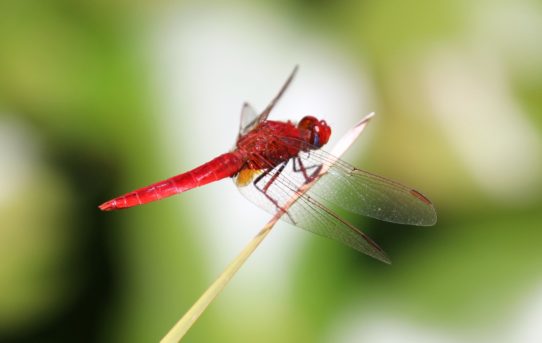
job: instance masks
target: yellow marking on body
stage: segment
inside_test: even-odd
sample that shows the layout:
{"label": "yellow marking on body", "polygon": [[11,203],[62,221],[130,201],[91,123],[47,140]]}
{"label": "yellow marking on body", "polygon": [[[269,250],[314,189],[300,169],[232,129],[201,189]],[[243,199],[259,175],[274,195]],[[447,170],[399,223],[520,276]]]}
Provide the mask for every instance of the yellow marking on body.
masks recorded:
{"label": "yellow marking on body", "polygon": [[237,176],[235,181],[237,186],[242,187],[244,187],[251,183],[256,176],[262,173],[262,170],[245,168],[240,171]]}

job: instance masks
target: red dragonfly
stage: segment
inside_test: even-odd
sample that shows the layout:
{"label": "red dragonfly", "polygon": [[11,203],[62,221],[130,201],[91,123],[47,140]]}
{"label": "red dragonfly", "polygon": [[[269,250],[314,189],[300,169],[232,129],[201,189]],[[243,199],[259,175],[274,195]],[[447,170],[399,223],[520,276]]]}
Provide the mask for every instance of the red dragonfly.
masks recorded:
{"label": "red dragonfly", "polygon": [[[243,195],[262,208],[273,214],[284,210],[283,219],[297,226],[312,232],[341,242],[352,248],[384,262],[390,262],[384,251],[363,232],[329,208],[338,207],[352,212],[393,223],[426,226],[436,224],[436,213],[430,200],[419,192],[394,181],[358,169],[320,149],[329,140],[331,129],[324,120],[319,120],[312,116],[306,116],[296,125],[290,121],[284,122],[267,119],[276,104],[288,88],[297,71],[297,66],[276,96],[260,115],[246,102],[242,109],[239,135],[234,149],[192,170],[136,190],[108,201],[99,206],[100,210],[108,211],[126,208],[159,200],[231,176]],[[324,166],[329,169],[308,192],[303,194],[287,210],[283,207],[298,191],[303,185],[313,181]]]}

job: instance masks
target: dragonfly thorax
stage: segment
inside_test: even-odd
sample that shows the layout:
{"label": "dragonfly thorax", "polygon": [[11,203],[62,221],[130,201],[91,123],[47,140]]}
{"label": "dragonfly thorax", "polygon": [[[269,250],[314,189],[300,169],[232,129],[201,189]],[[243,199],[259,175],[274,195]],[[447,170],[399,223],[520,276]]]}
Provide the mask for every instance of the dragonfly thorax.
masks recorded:
{"label": "dragonfly thorax", "polygon": [[288,160],[293,157],[297,156],[302,147],[304,139],[300,134],[300,130],[291,122],[269,121],[264,121],[252,130],[239,138],[236,145],[236,149],[244,155],[250,168],[255,169],[268,169]]}

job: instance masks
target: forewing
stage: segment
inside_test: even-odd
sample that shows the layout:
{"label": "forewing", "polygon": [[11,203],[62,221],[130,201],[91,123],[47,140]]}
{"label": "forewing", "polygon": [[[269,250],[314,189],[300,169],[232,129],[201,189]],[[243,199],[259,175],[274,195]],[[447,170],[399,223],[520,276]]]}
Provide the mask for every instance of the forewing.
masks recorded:
{"label": "forewing", "polygon": [[257,126],[257,124],[267,119],[270,113],[286,91],[291,83],[297,72],[298,66],[296,65],[288,78],[278,93],[264,110],[263,112],[258,115],[257,113],[251,105],[245,102],[242,107],[239,133],[238,138],[244,135]]}
{"label": "forewing", "polygon": [[[430,200],[416,190],[386,178],[360,170],[322,150],[315,149],[300,153],[299,157],[305,166],[322,165],[329,165],[329,170],[308,192],[310,196],[325,204],[328,203],[333,204],[352,212],[377,219],[394,223],[423,226],[429,226],[435,224],[437,219],[436,212]],[[289,142],[293,144],[307,144],[300,142]],[[283,138],[288,142],[292,139]]]}
{"label": "forewing", "polygon": [[[306,194],[302,194],[296,202],[289,207],[281,219],[313,233],[336,240],[352,248],[389,264],[389,260],[383,250],[365,234],[348,222],[338,216],[316,199]],[[303,174],[296,170],[298,166],[294,166],[294,159],[290,159],[287,163],[255,174],[253,182],[236,182],[242,194],[251,201],[270,213],[275,215],[281,208],[285,210],[285,206],[294,195],[299,194],[299,188],[308,181]]]}
{"label": "forewing", "polygon": [[278,102],[285,92],[291,83],[297,72],[298,68],[297,64],[288,78],[285,83],[282,87],[279,92],[266,108],[264,110],[261,114],[260,117],[260,121],[266,120],[268,116],[274,107]]}

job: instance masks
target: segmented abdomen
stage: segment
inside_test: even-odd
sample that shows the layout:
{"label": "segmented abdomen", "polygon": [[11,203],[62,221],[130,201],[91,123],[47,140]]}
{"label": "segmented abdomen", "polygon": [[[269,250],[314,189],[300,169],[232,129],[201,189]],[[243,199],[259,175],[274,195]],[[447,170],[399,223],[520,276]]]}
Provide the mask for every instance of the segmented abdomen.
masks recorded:
{"label": "segmented abdomen", "polygon": [[108,201],[99,206],[100,210],[108,211],[130,207],[144,204],[171,196],[233,175],[240,170],[244,162],[240,154],[236,152],[223,154],[212,160],[192,170],[136,190]]}

